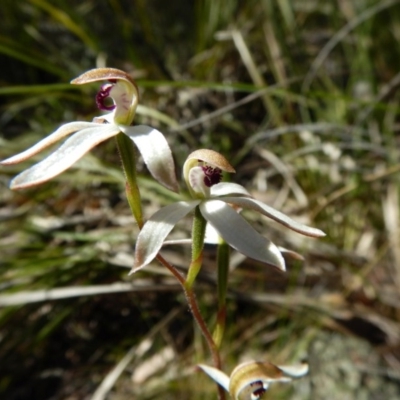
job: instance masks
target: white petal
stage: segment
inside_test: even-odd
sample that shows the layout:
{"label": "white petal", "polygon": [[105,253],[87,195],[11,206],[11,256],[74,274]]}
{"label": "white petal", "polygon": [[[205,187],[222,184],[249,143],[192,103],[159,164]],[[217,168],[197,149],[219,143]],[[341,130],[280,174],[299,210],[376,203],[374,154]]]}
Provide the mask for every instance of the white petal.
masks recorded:
{"label": "white petal", "polygon": [[226,242],[241,253],[249,257],[276,267],[285,271],[285,262],[277,247],[270,241],[261,235],[244,219],[230,206],[219,200],[210,200],[200,204],[200,209],[203,215],[210,224],[212,224]]}
{"label": "white petal", "polygon": [[304,363],[296,365],[290,365],[284,366],[278,365],[278,368],[282,370],[288,376],[296,378],[301,377],[307,374],[309,370],[308,364]]}
{"label": "white petal", "polygon": [[157,211],[144,225],[138,236],[135,251],[135,259],[133,268],[130,273],[133,273],[147,265],[155,258],[162,246],[165,239],[176,224],[178,222],[188,214],[199,204],[200,200],[196,201],[191,201],[187,202],[183,201],[171,204]]}
{"label": "white petal", "polygon": [[95,126],[101,126],[100,124],[96,124],[91,122],[72,122],[63,125],[51,134],[46,137],[25,151],[2,161],[1,164],[6,165],[19,163],[31,157],[60,140],[66,136],[72,133],[83,129],[88,128]]}
{"label": "white petal", "polygon": [[326,236],[324,232],[316,228],[310,227],[303,224],[295,221],[283,213],[253,198],[243,197],[224,197],[219,200],[236,205],[242,208],[246,208],[254,210],[258,212],[297,232],[307,236],[316,237],[321,237]]}
{"label": "white petal", "polygon": [[198,367],[199,367],[206,373],[216,382],[221,386],[227,391],[229,391],[229,377],[223,372],[218,369],[203,364],[199,364]]}
{"label": "white petal", "polygon": [[200,166],[194,166],[189,170],[187,179],[189,184],[189,189],[194,192],[195,197],[207,198],[210,197],[210,187],[205,184],[205,178],[206,176],[202,167]]}
{"label": "white petal", "polygon": [[133,141],[138,148],[149,170],[153,177],[166,187],[176,192],[178,191],[178,184],[176,178],[174,162],[171,150],[163,134],[159,131],[148,126],[139,125],[137,126],[120,126],[121,130]]}
{"label": "white petal", "polygon": [[226,182],[221,182],[211,187],[211,196],[215,197],[229,195],[238,195],[251,196],[249,192],[242,186],[238,184],[234,183]]}
{"label": "white petal", "polygon": [[204,242],[208,244],[211,244],[216,245],[220,244],[222,239],[216,229],[209,223],[207,223],[206,226],[205,237]]}
{"label": "white petal", "polygon": [[280,246],[278,246],[279,251],[280,251],[283,256],[291,257],[293,259],[300,261],[305,261],[305,257],[300,254],[292,250],[290,250]]}
{"label": "white petal", "polygon": [[18,189],[30,187],[44,182],[58,175],[70,167],[86,153],[98,144],[107,139],[118,134],[119,130],[118,126],[112,125],[95,124],[94,128],[92,123],[90,127],[77,132],[64,142],[63,145],[39,163],[17,175],[11,182],[10,189]]}
{"label": "white petal", "polygon": [[115,110],[110,113],[104,114],[98,117],[100,119],[101,119],[105,120],[111,124],[114,124],[114,112]]}

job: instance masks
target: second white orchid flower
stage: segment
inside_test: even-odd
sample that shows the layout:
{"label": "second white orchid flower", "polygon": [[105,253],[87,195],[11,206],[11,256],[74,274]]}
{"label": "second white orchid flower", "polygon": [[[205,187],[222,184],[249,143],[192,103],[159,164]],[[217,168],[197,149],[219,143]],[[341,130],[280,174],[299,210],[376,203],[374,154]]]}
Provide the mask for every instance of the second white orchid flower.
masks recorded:
{"label": "second white orchid flower", "polygon": [[[101,87],[96,99],[97,105],[101,110],[112,111],[93,120],[93,122],[71,122],[63,125],[54,132],[30,148],[21,153],[2,161],[2,165],[16,164],[26,160],[62,139],[71,135],[60,147],[39,163],[24,171],[15,177],[10,184],[11,189],[21,189],[40,184],[62,173],[98,144],[122,132],[132,140],[138,148],[148,169],[155,179],[171,190],[177,191],[178,187],[175,174],[174,162],[170,148],[163,134],[152,127],[141,125],[131,127],[138,103],[138,90],[132,78],[124,72],[113,68],[99,68],[88,71],[70,82],[77,85],[101,81],[109,81]],[[109,106],[106,102],[109,97],[113,100]]]}
{"label": "second white orchid flower", "polygon": [[306,226],[293,220],[284,214],[253,198],[243,186],[233,183],[220,182],[222,171],[235,172],[233,168],[225,158],[215,151],[202,149],[196,151],[189,155],[183,167],[184,178],[191,194],[194,199],[171,204],[157,211],[144,225],[137,239],[134,266],[131,272],[135,272],[148,264],[156,257],[168,235],[177,223],[197,207],[206,220],[231,247],[249,257],[285,271],[285,262],[278,248],[269,240],[257,232],[233,207],[251,209],[264,215],[301,234],[314,237],[326,236],[321,230]]}
{"label": "second white orchid flower", "polygon": [[261,399],[269,387],[271,383],[280,382],[289,382],[296,378],[302,377],[308,373],[308,365],[304,364],[281,366],[276,365],[266,361],[249,361],[239,365],[234,369],[229,377],[223,372],[215,368],[200,363],[199,367],[230,394],[234,400],[257,400]]}

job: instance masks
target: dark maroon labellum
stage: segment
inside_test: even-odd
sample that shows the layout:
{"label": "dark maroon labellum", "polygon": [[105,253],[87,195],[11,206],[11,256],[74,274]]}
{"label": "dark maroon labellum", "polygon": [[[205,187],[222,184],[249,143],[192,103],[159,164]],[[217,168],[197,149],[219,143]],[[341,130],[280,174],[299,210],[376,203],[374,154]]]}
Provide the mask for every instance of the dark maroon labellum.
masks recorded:
{"label": "dark maroon labellum", "polygon": [[115,104],[109,105],[106,104],[106,99],[110,96],[110,92],[113,86],[114,85],[107,84],[102,86],[96,96],[96,102],[97,106],[100,110],[107,111],[111,111],[115,108]]}
{"label": "dark maroon labellum", "polygon": [[210,166],[202,166],[202,169],[205,175],[204,180],[204,184],[208,187],[210,187],[220,182],[222,178],[222,171],[218,168],[214,168]]}
{"label": "dark maroon labellum", "polygon": [[260,381],[255,382],[251,383],[251,386],[257,386],[257,388],[253,390],[252,394],[258,398],[256,399],[261,399],[264,394],[265,394],[266,390],[264,387],[262,382]]}

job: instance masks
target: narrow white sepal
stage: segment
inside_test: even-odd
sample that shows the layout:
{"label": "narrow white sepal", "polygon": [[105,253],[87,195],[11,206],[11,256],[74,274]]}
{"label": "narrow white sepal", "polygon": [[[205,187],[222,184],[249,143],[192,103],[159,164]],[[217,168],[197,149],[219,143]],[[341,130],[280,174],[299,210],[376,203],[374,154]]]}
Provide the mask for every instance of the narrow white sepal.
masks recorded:
{"label": "narrow white sepal", "polygon": [[22,152],[0,162],[0,164],[7,165],[16,164],[26,160],[40,152],[58,141],[74,132],[95,126],[101,127],[101,125],[90,122],[79,122],[72,122],[65,124],[60,127],[55,131],[37,143],[33,146]]}
{"label": "narrow white sepal", "polygon": [[279,251],[280,251],[283,256],[291,257],[293,259],[300,261],[305,261],[305,258],[301,254],[296,252],[292,250],[287,249],[281,246],[278,246]]}
{"label": "narrow white sepal", "polygon": [[39,163],[24,171],[15,177],[10,184],[10,189],[20,189],[30,187],[44,182],[58,175],[67,169],[86,154],[90,150],[97,145],[107,139],[118,134],[119,130],[118,126],[114,125],[90,124],[90,127],[79,131],[75,133],[63,143],[60,147]]}
{"label": "narrow white sepal", "polygon": [[228,376],[223,372],[218,369],[202,364],[198,364],[198,368],[199,367],[216,382],[221,386],[227,391],[229,391],[229,382],[230,380]]}
{"label": "narrow white sepal", "polygon": [[217,245],[221,243],[222,239],[221,237],[215,228],[209,223],[206,224],[205,237],[204,242],[208,244]]}
{"label": "narrow white sepal", "polygon": [[211,187],[211,196],[214,197],[224,196],[229,195],[233,196],[236,195],[251,196],[249,192],[241,185],[235,183],[227,182],[221,182]]}
{"label": "narrow white sepal", "polygon": [[265,263],[274,266],[283,271],[285,270],[285,262],[276,245],[261,235],[241,216],[230,206],[220,200],[208,200],[199,205],[202,214],[209,223],[218,231],[221,236],[228,244],[241,253],[249,257]]}
{"label": "narrow white sepal", "polygon": [[162,246],[165,239],[177,223],[194,209],[199,204],[200,200],[195,201],[182,201],[168,205],[158,211],[145,223],[138,236],[136,244],[134,265],[130,273],[131,274],[142,268],[151,262],[156,257]]}
{"label": "narrow white sepal", "polygon": [[153,177],[163,185],[169,189],[178,192],[178,183],[176,177],[174,161],[172,155],[172,153],[167,141],[161,132],[151,127],[142,125],[134,126],[125,126],[121,125],[120,128],[135,144],[138,148],[149,171]]}
{"label": "narrow white sepal", "polygon": [[230,196],[219,199],[225,202],[233,204],[243,208],[251,209],[260,213],[270,218],[292,230],[304,235],[314,237],[321,237],[325,236],[325,233],[319,229],[307,226],[292,219],[283,213],[253,198],[249,197],[231,197]]}
{"label": "narrow white sepal", "polygon": [[298,378],[303,376],[307,374],[309,370],[309,368],[308,364],[304,363],[296,365],[288,365],[284,366],[278,365],[279,370],[280,369],[287,375],[294,378]]}

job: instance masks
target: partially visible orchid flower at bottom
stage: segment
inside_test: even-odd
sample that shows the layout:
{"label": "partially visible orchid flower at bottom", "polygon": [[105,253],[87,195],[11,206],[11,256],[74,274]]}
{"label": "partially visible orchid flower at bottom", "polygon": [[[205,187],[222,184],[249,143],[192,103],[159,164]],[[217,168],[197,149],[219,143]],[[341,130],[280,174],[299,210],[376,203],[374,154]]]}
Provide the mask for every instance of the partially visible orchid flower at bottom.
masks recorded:
{"label": "partially visible orchid flower at bottom", "polygon": [[263,395],[268,389],[271,383],[278,382],[290,382],[294,378],[300,378],[308,373],[308,365],[304,363],[302,364],[290,366],[278,366],[269,362],[249,361],[239,365],[234,369],[229,377],[225,373],[218,369],[202,364],[198,365],[201,369],[228,392],[229,392],[233,399],[238,400],[256,400],[261,399]]}
{"label": "partially visible orchid flower at bottom", "polygon": [[[136,126],[131,126],[138,103],[139,96],[137,87],[132,78],[124,72],[113,68],[99,68],[88,71],[70,82],[74,84],[83,84],[101,81],[109,81],[101,87],[96,97],[96,103],[101,110],[110,111],[110,113],[96,117],[93,122],[76,121],[65,124],[30,148],[23,152],[0,162],[3,165],[11,165],[25,161],[65,137],[70,136],[60,147],[43,160],[15,177],[10,184],[11,189],[23,189],[43,183],[60,174],[69,168],[95,146],[108,139],[121,133],[130,138],[138,148],[148,169],[155,179],[168,188],[174,191],[178,190],[172,153],[168,144],[163,134],[154,128],[142,125]],[[112,104],[107,104],[107,99],[112,99]]]}
{"label": "partially visible orchid flower at bottom", "polygon": [[321,237],[325,235],[321,230],[304,225],[293,220],[284,214],[265,204],[253,198],[243,186],[233,183],[221,182],[221,171],[235,172],[233,168],[223,156],[215,151],[202,149],[196,151],[189,155],[184,165],[183,175],[193,199],[188,201],[180,201],[164,207],[155,213],[144,225],[138,236],[136,244],[134,267],[131,272],[135,272],[150,263],[157,255],[168,235],[178,222],[198,207],[202,215],[205,219],[231,247],[249,257],[275,267],[281,270],[285,270],[285,262],[278,247],[255,230],[235,209],[246,208],[256,211],[301,234],[313,237]]}

